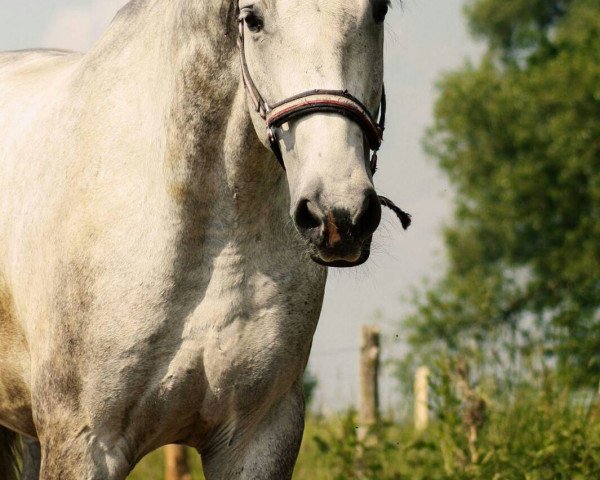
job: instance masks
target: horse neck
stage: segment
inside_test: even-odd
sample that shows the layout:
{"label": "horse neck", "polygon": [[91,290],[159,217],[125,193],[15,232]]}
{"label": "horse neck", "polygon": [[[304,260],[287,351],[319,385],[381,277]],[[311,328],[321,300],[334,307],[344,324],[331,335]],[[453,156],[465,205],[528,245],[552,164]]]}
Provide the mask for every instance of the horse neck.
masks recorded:
{"label": "horse neck", "polygon": [[238,229],[241,223],[262,223],[277,216],[287,222],[288,189],[284,174],[270,152],[259,142],[248,111],[245,89],[241,80],[236,22],[230,11],[231,0],[212,0],[212,9],[203,7],[201,12],[193,12],[200,2],[186,3],[192,11],[180,16],[184,20],[176,27],[178,52],[175,70],[175,92],[171,118],[170,151],[175,154],[174,173],[182,179],[195,196],[208,202],[223,215],[227,214]]}
{"label": "horse neck", "polygon": [[[260,143],[251,123],[240,73],[235,8],[236,0],[177,1],[157,0],[135,0],[122,10],[92,55],[105,59],[118,56],[109,63],[127,66],[131,73],[128,77],[138,95],[145,95],[148,114],[158,118],[164,141],[163,169],[167,174],[168,190],[189,217],[209,211],[228,217],[218,223],[247,223],[280,217],[287,222],[287,187],[284,176],[272,155]],[[141,64],[131,65],[132,60]]]}

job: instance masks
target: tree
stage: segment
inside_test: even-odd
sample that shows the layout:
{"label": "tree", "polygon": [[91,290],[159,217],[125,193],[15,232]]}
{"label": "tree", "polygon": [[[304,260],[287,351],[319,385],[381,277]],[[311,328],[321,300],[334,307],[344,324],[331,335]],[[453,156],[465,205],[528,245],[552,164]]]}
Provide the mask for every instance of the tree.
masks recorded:
{"label": "tree", "polygon": [[479,66],[469,65],[441,79],[434,123],[424,143],[455,188],[455,221],[444,233],[449,265],[442,279],[415,299],[415,314],[404,320],[413,346],[459,351],[475,340],[482,351],[504,358],[534,348],[573,386],[597,385],[600,377],[600,1],[592,0],[472,0],[466,11],[473,33],[487,43],[487,52]]}

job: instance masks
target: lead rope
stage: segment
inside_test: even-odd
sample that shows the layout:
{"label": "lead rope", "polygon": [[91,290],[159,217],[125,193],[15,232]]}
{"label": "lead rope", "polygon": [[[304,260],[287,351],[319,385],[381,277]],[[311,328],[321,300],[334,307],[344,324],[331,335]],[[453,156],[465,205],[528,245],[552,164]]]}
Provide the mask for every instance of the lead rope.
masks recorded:
{"label": "lead rope", "polygon": [[392,210],[396,214],[399,219],[404,230],[408,229],[412,222],[412,216],[395,205],[395,203],[386,197],[380,195],[379,198],[381,205],[386,207]]}
{"label": "lead rope", "polygon": [[[390,209],[394,212],[400,221],[402,226],[405,231],[411,226],[412,222],[412,215],[404,211],[396,205],[393,201],[388,198],[384,196],[379,195],[378,197],[381,205]],[[373,154],[370,162],[372,175],[374,176],[377,170],[377,165],[378,159],[377,152],[376,150]]]}
{"label": "lead rope", "polygon": [[[407,230],[410,226],[412,222],[412,216],[400,208],[390,199],[384,196],[378,196],[381,205],[388,208],[394,212],[400,221],[404,230]],[[381,131],[382,136],[385,129],[386,114],[387,106],[385,87],[384,85],[382,92],[381,111],[378,125]],[[374,176],[378,168],[378,151],[374,149],[371,159],[370,164],[372,176]]]}

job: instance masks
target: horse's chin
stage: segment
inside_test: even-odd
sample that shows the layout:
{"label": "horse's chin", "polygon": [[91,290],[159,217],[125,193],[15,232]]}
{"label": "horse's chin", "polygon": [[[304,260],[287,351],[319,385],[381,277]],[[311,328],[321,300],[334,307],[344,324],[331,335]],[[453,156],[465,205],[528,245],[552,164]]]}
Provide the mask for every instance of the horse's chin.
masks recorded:
{"label": "horse's chin", "polygon": [[330,260],[325,260],[316,248],[310,252],[311,259],[318,264],[326,267],[341,268],[350,268],[359,266],[365,263],[370,258],[370,248],[372,237],[370,237],[362,246],[361,252],[357,259],[353,260],[338,259]]}

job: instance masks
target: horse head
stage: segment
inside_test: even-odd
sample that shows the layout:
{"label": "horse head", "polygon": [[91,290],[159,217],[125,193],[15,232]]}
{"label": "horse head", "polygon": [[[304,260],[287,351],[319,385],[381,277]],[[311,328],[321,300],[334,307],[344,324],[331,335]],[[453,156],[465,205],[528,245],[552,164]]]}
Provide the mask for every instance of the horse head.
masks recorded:
{"label": "horse head", "polygon": [[372,237],[381,220],[381,202],[373,186],[374,165],[370,162],[371,150],[378,150],[384,127],[375,120],[385,102],[383,91],[383,60],[384,22],[388,7],[388,0],[358,0],[343,2],[336,0],[239,0],[239,42],[243,74],[251,117],[257,134],[266,147],[271,148],[286,171],[291,201],[290,214],[299,233],[306,241],[313,261],[328,266],[343,267],[360,265],[369,258]]}

